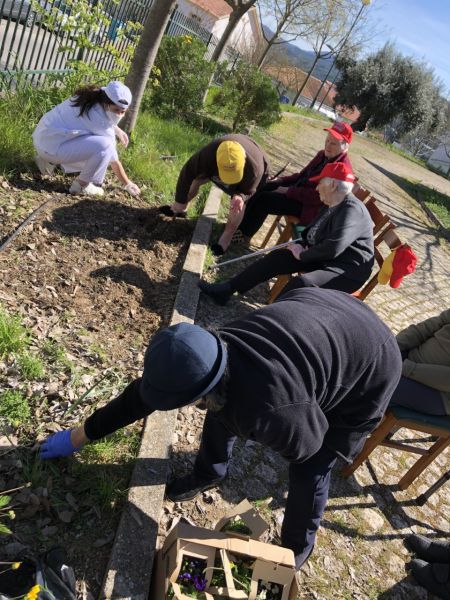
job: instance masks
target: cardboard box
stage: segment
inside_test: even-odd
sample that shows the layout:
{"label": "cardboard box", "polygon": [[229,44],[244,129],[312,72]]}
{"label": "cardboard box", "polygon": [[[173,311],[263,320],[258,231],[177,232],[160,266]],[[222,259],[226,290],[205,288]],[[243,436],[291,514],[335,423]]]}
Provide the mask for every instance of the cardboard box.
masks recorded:
{"label": "cardboard box", "polygon": [[[192,565],[196,560],[201,561],[202,576],[205,580],[205,589],[198,597],[207,600],[219,597],[230,598],[234,600],[255,600],[262,586],[266,586],[267,582],[277,586],[279,590],[275,600],[292,600],[296,597],[298,590],[295,577],[295,563],[293,551],[285,548],[264,543],[249,537],[241,539],[216,530],[210,530],[179,522],[169,533],[162,548],[157,554],[152,580],[151,600],[166,600],[170,591],[176,600],[191,600],[192,596],[184,595],[182,589],[182,568],[192,557]],[[247,592],[239,585],[232,573],[231,561],[240,561],[242,557],[251,572]],[[225,586],[210,585],[215,573],[220,573]]]}
{"label": "cardboard box", "polygon": [[226,516],[219,520],[214,529],[221,532],[225,526],[237,517],[247,526],[251,533],[248,535],[234,531],[223,531],[223,533],[243,539],[260,539],[263,533],[269,529],[269,526],[259,514],[258,512],[249,501],[245,499],[240,503]]}

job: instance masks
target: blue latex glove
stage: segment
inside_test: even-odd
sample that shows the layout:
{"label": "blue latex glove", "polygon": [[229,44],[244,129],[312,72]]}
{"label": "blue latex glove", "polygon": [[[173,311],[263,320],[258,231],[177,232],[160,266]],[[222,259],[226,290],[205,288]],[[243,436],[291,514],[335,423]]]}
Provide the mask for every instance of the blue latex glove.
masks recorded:
{"label": "blue latex glove", "polygon": [[59,431],[49,437],[42,443],[39,456],[43,460],[68,456],[77,451],[81,448],[75,448],[72,443],[70,438],[72,430],[68,429],[68,430]]}

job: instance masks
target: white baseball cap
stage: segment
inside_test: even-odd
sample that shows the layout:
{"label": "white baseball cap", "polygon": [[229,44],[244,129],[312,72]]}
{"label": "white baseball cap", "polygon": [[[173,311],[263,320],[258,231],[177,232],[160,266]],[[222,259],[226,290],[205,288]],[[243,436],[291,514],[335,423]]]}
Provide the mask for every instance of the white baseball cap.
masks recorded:
{"label": "white baseball cap", "polygon": [[132,95],[130,89],[122,83],[118,81],[111,81],[108,85],[101,88],[105,93],[111,102],[120,107],[126,110],[130,106],[132,99]]}

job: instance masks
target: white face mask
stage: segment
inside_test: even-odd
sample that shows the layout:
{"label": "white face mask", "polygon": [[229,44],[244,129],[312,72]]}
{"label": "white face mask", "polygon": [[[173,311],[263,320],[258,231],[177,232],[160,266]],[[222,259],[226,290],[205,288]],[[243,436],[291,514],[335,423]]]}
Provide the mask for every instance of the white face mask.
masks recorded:
{"label": "white face mask", "polygon": [[111,111],[105,111],[107,115],[108,118],[113,125],[118,125],[119,121],[121,120],[123,115],[120,115],[115,113]]}

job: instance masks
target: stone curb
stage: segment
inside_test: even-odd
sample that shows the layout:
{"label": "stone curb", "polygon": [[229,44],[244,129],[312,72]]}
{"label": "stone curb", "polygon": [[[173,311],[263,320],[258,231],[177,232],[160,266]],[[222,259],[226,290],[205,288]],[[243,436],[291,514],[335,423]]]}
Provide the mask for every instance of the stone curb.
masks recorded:
{"label": "stone curb", "polygon": [[[139,453],[132,473],[127,503],[123,510],[115,538],[99,599],[104,600],[147,600],[149,592],[153,561],[155,554],[159,520],[161,515],[169,463],[170,444],[176,424],[177,410],[167,412],[155,412],[147,418],[144,426]],[[222,191],[213,186],[208,198],[202,215],[198,220],[185,261],[170,323],[172,325],[181,322],[194,322],[199,296],[198,281],[202,272],[206,251],[213,225],[219,210]]]}

